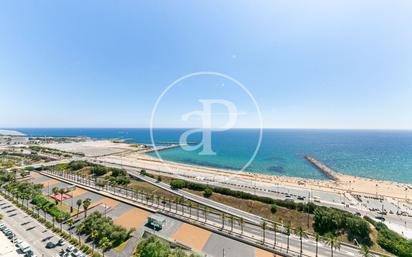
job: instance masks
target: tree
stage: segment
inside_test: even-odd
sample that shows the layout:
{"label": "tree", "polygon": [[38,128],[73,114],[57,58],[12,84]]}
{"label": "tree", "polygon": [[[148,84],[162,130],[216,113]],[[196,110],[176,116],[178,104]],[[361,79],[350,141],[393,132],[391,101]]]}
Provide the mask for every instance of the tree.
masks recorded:
{"label": "tree", "polygon": [[90,234],[90,238],[92,241],[92,253],[94,253],[95,244],[96,240],[98,237],[98,232],[96,230],[92,230]]}
{"label": "tree", "polygon": [[204,206],[204,212],[205,224],[207,221],[207,217],[209,210],[210,209],[206,206]]}
{"label": "tree", "polygon": [[[58,193],[59,195],[59,188],[55,187],[53,187],[52,190],[53,195],[56,196]],[[57,198],[55,198],[56,206],[58,203],[58,202]]]}
{"label": "tree", "polygon": [[74,223],[74,220],[73,219],[69,219],[66,223],[67,224],[70,236],[70,240],[72,235],[72,230],[71,230]]}
{"label": "tree", "polygon": [[287,252],[289,251],[290,241],[291,228],[290,224],[288,224],[284,227],[286,228],[287,238]]}
{"label": "tree", "polygon": [[62,205],[63,203],[63,194],[67,193],[66,192],[66,189],[62,188],[60,188],[58,192],[59,192],[61,198],[60,199]]}
{"label": "tree", "polygon": [[76,201],[77,209],[77,218],[79,213],[80,211],[80,206],[82,206],[83,202],[81,199],[79,199]]}
{"label": "tree", "polygon": [[83,206],[85,213],[85,217],[87,217],[87,211],[89,207],[91,204],[91,200],[90,198],[86,198],[83,202]]}
{"label": "tree", "polygon": [[203,195],[205,198],[209,198],[211,195],[212,197],[213,191],[211,188],[205,188],[204,191]]}
{"label": "tree", "polygon": [[62,224],[65,219],[66,218],[62,215],[60,214],[55,217],[57,222],[60,224],[60,229],[62,232]]}
{"label": "tree", "polygon": [[302,243],[303,237],[307,237],[307,235],[303,228],[300,226],[296,228],[295,231],[298,236],[299,234],[300,242],[300,256],[302,256],[302,252],[303,248],[302,249],[303,245],[302,247],[303,241]]}
{"label": "tree", "polygon": [[277,205],[276,204],[272,204],[271,207],[271,213],[273,214],[277,212]]}
{"label": "tree", "polygon": [[189,217],[193,216],[192,215],[192,203],[190,202],[188,203],[189,213]]}
{"label": "tree", "polygon": [[234,217],[232,214],[229,218],[231,226],[231,233],[233,231],[234,223]]}
{"label": "tree", "polygon": [[277,237],[278,225],[275,221],[273,224],[274,238],[274,247],[276,247],[277,241]]}
{"label": "tree", "polygon": [[320,237],[319,233],[315,232],[315,236],[316,246],[316,255],[314,256],[318,257],[318,245],[320,238]]}
{"label": "tree", "polygon": [[103,256],[104,257],[105,252],[112,246],[112,244],[108,238],[107,237],[103,237],[99,242],[99,248],[103,249],[102,250]]}
{"label": "tree", "polygon": [[267,224],[264,220],[261,224],[262,231],[263,235],[263,244],[265,244],[266,230]]}
{"label": "tree", "polygon": [[361,245],[360,253],[361,253],[363,257],[370,257],[374,256],[370,251],[369,247],[366,245]]}
{"label": "tree", "polygon": [[241,228],[241,233],[243,236],[244,226],[244,218],[242,217],[240,217],[238,221],[239,221],[239,224]]}
{"label": "tree", "polygon": [[331,257],[333,257],[333,254],[334,250],[339,249],[340,249],[340,244],[341,244],[339,240],[336,236],[331,233],[328,233],[325,239],[325,241],[326,245],[330,246],[331,250]]}

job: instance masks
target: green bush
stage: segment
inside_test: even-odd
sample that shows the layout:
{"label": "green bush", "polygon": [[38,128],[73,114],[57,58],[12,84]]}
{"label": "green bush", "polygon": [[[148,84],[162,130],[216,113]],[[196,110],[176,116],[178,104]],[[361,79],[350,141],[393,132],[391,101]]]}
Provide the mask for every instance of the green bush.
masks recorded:
{"label": "green bush", "polygon": [[412,257],[412,242],[406,239],[397,233],[391,230],[383,223],[380,222],[375,225],[378,232],[378,243],[382,248],[395,255],[401,257]]}
{"label": "green bush", "polygon": [[323,207],[317,207],[314,212],[314,227],[315,231],[322,235],[324,234],[331,233],[337,235],[346,232],[350,241],[356,239],[359,243],[367,245],[371,245],[371,241],[369,235],[371,231],[368,222],[357,216],[345,211],[333,208]]}
{"label": "green bush", "polygon": [[204,197],[209,198],[211,195],[212,197],[213,191],[211,188],[205,188],[204,191],[203,195]]}
{"label": "green bush", "polygon": [[119,225],[115,225],[110,217],[104,217],[101,213],[96,211],[91,214],[81,221],[77,228],[78,232],[90,236],[93,231],[97,232],[96,243],[100,240],[105,237],[109,239],[112,242],[112,246],[115,247],[126,241],[130,236],[133,230],[127,230]]}
{"label": "green bush", "polygon": [[271,207],[270,211],[271,209],[271,213],[273,213],[273,214],[277,212],[277,208],[278,208],[276,204],[272,204]]}

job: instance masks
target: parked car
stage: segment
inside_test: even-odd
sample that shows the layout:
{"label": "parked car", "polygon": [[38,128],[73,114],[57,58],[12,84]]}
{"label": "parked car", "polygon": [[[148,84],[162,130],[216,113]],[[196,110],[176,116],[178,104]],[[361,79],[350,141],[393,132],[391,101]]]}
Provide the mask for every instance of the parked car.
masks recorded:
{"label": "parked car", "polygon": [[49,249],[54,248],[56,245],[53,243],[52,242],[48,242],[45,247]]}
{"label": "parked car", "polygon": [[65,240],[63,239],[59,239],[57,243],[57,245],[61,246],[65,245]]}

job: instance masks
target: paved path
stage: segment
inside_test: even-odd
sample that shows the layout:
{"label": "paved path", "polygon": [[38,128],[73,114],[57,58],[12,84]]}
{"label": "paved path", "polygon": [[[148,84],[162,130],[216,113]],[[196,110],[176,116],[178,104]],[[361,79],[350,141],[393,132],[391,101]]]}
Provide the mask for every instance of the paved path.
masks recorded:
{"label": "paved path", "polygon": [[57,256],[59,251],[60,251],[61,247],[56,247],[52,249],[46,249],[45,246],[48,241],[55,243],[61,238],[49,230],[36,220],[25,213],[10,202],[1,196],[0,197],[0,213],[2,213],[4,217],[2,221],[0,221],[4,223],[16,234],[17,238],[21,239],[27,242],[31,247],[34,253],[38,256],[48,257]]}

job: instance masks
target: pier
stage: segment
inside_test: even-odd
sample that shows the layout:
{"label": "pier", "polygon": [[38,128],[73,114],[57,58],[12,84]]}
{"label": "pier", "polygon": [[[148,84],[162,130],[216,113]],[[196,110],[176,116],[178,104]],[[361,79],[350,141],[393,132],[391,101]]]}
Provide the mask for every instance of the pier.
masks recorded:
{"label": "pier", "polygon": [[307,155],[303,157],[308,161],[326,176],[331,179],[335,181],[339,181],[340,180],[339,175],[340,174],[328,166],[317,160],[313,157]]}
{"label": "pier", "polygon": [[175,148],[183,146],[183,144],[171,144],[173,145],[161,146],[156,147],[155,145],[153,148],[143,151],[146,153],[150,153],[155,151],[159,151]]}

